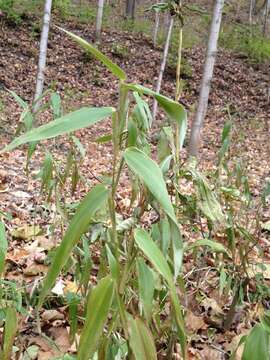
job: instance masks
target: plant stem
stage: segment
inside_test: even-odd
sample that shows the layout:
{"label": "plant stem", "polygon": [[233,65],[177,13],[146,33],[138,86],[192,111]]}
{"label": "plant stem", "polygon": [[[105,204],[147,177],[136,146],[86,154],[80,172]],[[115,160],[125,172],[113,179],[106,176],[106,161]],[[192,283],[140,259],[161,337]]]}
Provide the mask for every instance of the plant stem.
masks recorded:
{"label": "plant stem", "polygon": [[111,192],[109,200],[109,205],[110,215],[112,227],[112,239],[114,246],[114,254],[117,262],[120,268],[119,253],[119,244],[117,232],[116,227],[116,221],[115,198],[116,192],[124,162],[123,161],[122,156],[120,156],[120,149],[121,133],[123,132],[126,120],[127,108],[127,100],[128,90],[120,82],[120,90],[119,88],[120,95],[118,108],[117,112],[113,114],[112,119],[112,130],[113,134],[112,138],[113,144],[113,158],[112,181]]}
{"label": "plant stem", "polygon": [[[176,76],[176,80],[175,101],[179,101],[181,91],[180,86],[181,74],[181,70],[182,48],[182,43],[183,33],[181,23],[180,25],[178,43],[178,56],[177,63]],[[177,121],[175,131],[175,169],[177,188],[178,186],[179,175],[180,151],[180,125]],[[179,200],[178,191],[176,191],[176,213],[177,211],[176,216],[179,212],[179,206],[178,208]]]}
{"label": "plant stem", "polygon": [[182,79],[180,78],[181,72],[181,68],[182,52],[183,34],[183,32],[181,24],[180,25],[179,31],[178,46],[178,57],[177,61],[176,78],[176,87],[175,100],[178,101],[180,97],[181,91],[180,80]]}

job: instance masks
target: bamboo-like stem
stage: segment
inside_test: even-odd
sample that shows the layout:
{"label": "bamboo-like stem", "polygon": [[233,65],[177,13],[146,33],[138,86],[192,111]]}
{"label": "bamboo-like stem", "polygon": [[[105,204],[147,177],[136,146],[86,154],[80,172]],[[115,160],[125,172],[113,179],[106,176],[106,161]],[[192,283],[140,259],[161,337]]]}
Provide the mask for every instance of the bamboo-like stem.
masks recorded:
{"label": "bamboo-like stem", "polygon": [[121,134],[125,125],[127,106],[127,90],[120,83],[120,95],[119,104],[117,112],[113,114],[112,119],[112,128],[113,134],[112,138],[113,142],[113,158],[112,181],[111,192],[109,200],[109,206],[112,228],[112,241],[113,241],[116,260],[120,267],[119,258],[119,248],[118,237],[116,227],[116,217],[115,202],[115,198],[117,187],[120,177],[121,172],[123,165],[123,159],[120,160],[120,140]]}
{"label": "bamboo-like stem", "polygon": [[178,47],[178,57],[177,61],[176,78],[176,85],[175,100],[178,102],[181,94],[181,69],[182,53],[183,35],[183,31],[181,23],[180,26],[179,30]]}
{"label": "bamboo-like stem", "polygon": [[[178,45],[178,55],[177,62],[176,77],[176,81],[175,100],[178,102],[181,94],[181,68],[182,52],[183,34],[182,25],[180,24],[179,32]],[[178,187],[179,174],[180,152],[180,124],[177,122],[175,126],[175,172],[177,187]],[[176,191],[176,215],[178,215],[179,211],[178,209],[179,199],[178,191]]]}

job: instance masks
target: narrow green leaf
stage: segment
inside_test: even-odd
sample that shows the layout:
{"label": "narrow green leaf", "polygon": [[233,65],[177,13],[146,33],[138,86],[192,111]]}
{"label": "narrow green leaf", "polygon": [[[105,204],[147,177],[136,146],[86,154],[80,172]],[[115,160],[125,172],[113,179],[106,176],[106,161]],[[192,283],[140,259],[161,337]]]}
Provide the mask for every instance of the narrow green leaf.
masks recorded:
{"label": "narrow green leaf", "polygon": [[105,65],[107,69],[111,71],[113,75],[114,75],[121,80],[125,80],[126,79],[126,75],[124,71],[117,65],[114,63],[106,56],[85,40],[78,36],[70,32],[58,27],[58,29],[62,30],[63,31],[67,34],[80,45],[83,49],[91,54]]}
{"label": "narrow green leaf", "polygon": [[176,280],[180,272],[182,266],[183,256],[183,250],[184,252],[183,246],[183,242],[181,233],[178,226],[174,222],[170,220],[171,229],[171,233],[173,250],[174,271],[174,278],[176,282]]}
{"label": "narrow green leaf", "polygon": [[227,250],[222,244],[212,240],[208,239],[203,239],[195,241],[193,244],[192,244],[188,246],[188,249],[192,249],[196,247],[203,246],[207,246],[211,248],[214,252],[220,253],[224,253],[228,255],[228,251]]}
{"label": "narrow green leaf", "polygon": [[174,317],[178,332],[180,344],[181,344],[183,358],[186,359],[186,337],[185,333],[183,317],[180,304],[178,299],[177,294],[176,288],[173,281],[173,277],[170,268],[158,246],[154,242],[146,231],[141,229],[136,229],[134,235],[136,243],[145,255],[154,266],[156,270],[164,277],[170,290],[170,294],[173,307],[173,311]]}
{"label": "narrow green leaf", "polygon": [[172,159],[173,159],[173,155],[170,155],[168,156],[164,159],[163,160],[159,165],[160,168],[163,174],[166,174],[170,168]]}
{"label": "narrow green leaf", "polygon": [[140,300],[142,304],[145,316],[148,322],[151,320],[151,314],[152,306],[154,295],[155,283],[152,269],[147,266],[142,258],[137,259],[137,270],[138,276],[139,292]]}
{"label": "narrow green leaf", "polygon": [[7,308],[6,311],[5,325],[3,339],[3,350],[1,355],[0,353],[0,358],[3,360],[7,360],[11,359],[12,349],[17,330],[17,319],[16,310],[13,308]]}
{"label": "narrow green leaf", "polygon": [[119,278],[120,271],[119,266],[114,256],[111,251],[111,250],[107,244],[104,246],[106,247],[106,251],[109,264],[112,277],[114,280],[118,280]]}
{"label": "narrow green leaf", "polygon": [[29,131],[14,140],[2,150],[0,152],[1,153],[12,150],[17,147],[23,144],[31,142],[39,141],[56,137],[60,135],[66,134],[92,125],[99,121],[110,116],[115,110],[115,109],[111,107],[95,108],[89,108],[85,107],[64,116],[39,127]]}
{"label": "narrow green leaf", "polygon": [[130,147],[125,151],[124,156],[126,162],[130,169],[138,175],[143,181],[146,185],[149,190],[156,199],[161,205],[168,216],[176,223],[177,223],[173,207],[170,200],[162,173],[158,165],[150,158],[146,154],[134,147]]}
{"label": "narrow green leaf", "polygon": [[269,360],[270,356],[269,340],[269,336],[268,332],[264,330],[263,326],[261,324],[257,324],[251,331],[247,338],[246,338],[243,355],[242,356],[242,360]]}
{"label": "narrow green leaf", "polygon": [[99,281],[98,285],[92,290],[88,299],[87,306],[86,320],[80,339],[77,360],[87,360],[91,358],[94,354],[98,346],[98,343],[108,316],[111,305],[113,299],[114,289],[114,284],[112,279],[109,276]]}
{"label": "narrow green leaf", "polygon": [[8,245],[5,230],[5,226],[3,222],[1,220],[0,225],[0,279],[4,271],[5,263],[5,259],[7,251]]}
{"label": "narrow green leaf", "polygon": [[141,151],[136,148],[131,147],[127,149],[124,154],[124,157],[128,165],[144,182],[149,190],[156,199],[160,204],[165,212],[175,225],[172,225],[173,231],[173,235],[172,239],[174,254],[175,275],[175,279],[176,279],[182,264],[183,252],[183,246],[181,234],[177,220],[175,215],[174,210],[169,197],[164,179],[160,168],[154,161]]}
{"label": "narrow green leaf", "polygon": [[134,109],[137,109],[137,111],[141,120],[142,125],[143,129],[147,131],[148,130],[150,129],[152,122],[152,115],[149,108],[148,104],[144,101],[138,93],[139,92],[133,92],[133,95],[136,101],[137,105],[138,106]]}
{"label": "narrow green leaf", "polygon": [[9,93],[13,96],[16,101],[22,108],[23,109],[25,110],[28,109],[28,103],[26,102],[19,96],[13,91],[12,90],[8,90]]}
{"label": "narrow green leaf", "polygon": [[161,227],[161,249],[164,256],[166,258],[170,242],[171,234],[170,225],[168,220],[166,216],[164,219],[162,219],[160,223]]}
{"label": "narrow green leaf", "polygon": [[108,134],[103,136],[102,136],[94,140],[95,142],[100,143],[104,143],[108,142],[112,140],[112,134]]}
{"label": "narrow green leaf", "polygon": [[173,283],[173,277],[170,268],[161,251],[156,244],[145,230],[140,229],[136,229],[134,235],[136,243],[146,256],[151,262],[154,266],[157,271],[162,275],[169,285],[170,287]]}
{"label": "narrow green leaf", "polygon": [[57,248],[55,256],[45,279],[39,298],[38,307],[42,305],[45,297],[54,284],[57,277],[60,274],[61,270],[67,261],[73,248],[77,243],[81,237],[87,230],[91,221],[91,218],[95,213],[104,203],[107,198],[108,194],[108,190],[105,186],[101,185],[97,185],[90,191],[82,201],[77,209],[75,214],[72,219],[70,224],[58,248]]}
{"label": "narrow green leaf", "polygon": [[84,158],[86,154],[86,151],[83,145],[80,141],[76,136],[71,136],[73,142],[76,146],[79,151],[80,154],[82,158]]}
{"label": "narrow green leaf", "polygon": [[129,327],[130,343],[131,348],[133,353],[136,360],[157,360],[157,355],[153,338],[150,331],[140,318],[133,319],[130,315],[128,322]]}
{"label": "narrow green leaf", "polygon": [[59,94],[55,92],[51,94],[51,98],[50,99],[53,112],[54,116],[54,119],[56,119],[62,116],[61,98]]}

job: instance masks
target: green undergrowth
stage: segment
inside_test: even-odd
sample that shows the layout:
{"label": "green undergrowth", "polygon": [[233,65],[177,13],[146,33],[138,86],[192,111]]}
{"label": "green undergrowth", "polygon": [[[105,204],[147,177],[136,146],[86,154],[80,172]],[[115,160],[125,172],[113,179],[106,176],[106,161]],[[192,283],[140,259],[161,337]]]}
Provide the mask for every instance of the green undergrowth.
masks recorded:
{"label": "green undergrowth", "polygon": [[255,63],[267,63],[270,59],[270,42],[269,38],[265,38],[261,35],[259,30],[256,28],[252,29],[246,26],[233,24],[235,25],[224,26],[220,35],[220,45],[225,48],[230,49],[234,51],[247,57],[250,62]]}

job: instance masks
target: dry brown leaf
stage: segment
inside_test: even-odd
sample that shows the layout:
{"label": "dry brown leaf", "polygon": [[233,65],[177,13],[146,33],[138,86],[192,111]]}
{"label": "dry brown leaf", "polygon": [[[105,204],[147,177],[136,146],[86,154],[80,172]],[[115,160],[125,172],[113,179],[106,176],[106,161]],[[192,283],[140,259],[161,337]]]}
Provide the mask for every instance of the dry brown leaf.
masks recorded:
{"label": "dry brown leaf", "polygon": [[187,330],[193,333],[201,329],[205,329],[208,327],[206,323],[204,322],[203,318],[195,315],[194,314],[192,311],[188,310],[185,318],[185,322]]}

